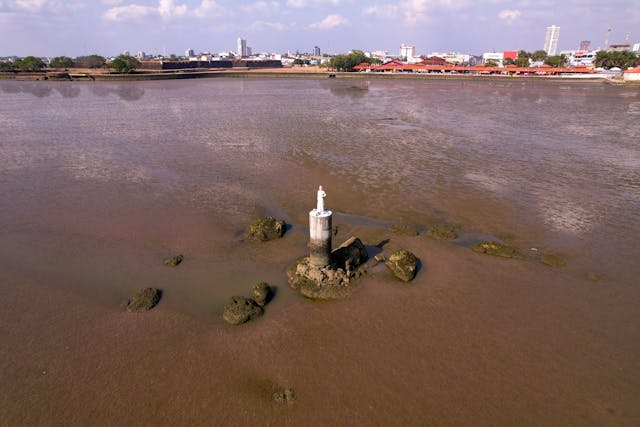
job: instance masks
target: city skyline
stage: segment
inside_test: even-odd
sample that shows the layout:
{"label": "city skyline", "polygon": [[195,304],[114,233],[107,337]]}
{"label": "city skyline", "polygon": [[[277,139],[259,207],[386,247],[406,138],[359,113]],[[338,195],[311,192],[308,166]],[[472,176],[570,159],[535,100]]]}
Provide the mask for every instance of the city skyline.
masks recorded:
{"label": "city skyline", "polygon": [[194,0],[100,0],[90,5],[77,0],[0,0],[0,55],[77,56],[95,53],[113,56],[124,51],[180,54],[189,48],[197,52],[237,51],[237,37],[247,40],[255,52],[311,52],[316,45],[325,53],[338,53],[356,49],[368,51],[381,50],[397,53],[401,44],[415,46],[416,55],[437,51],[459,51],[478,55],[484,52],[520,49],[531,51],[543,49],[546,29],[552,24],[562,27],[562,36],[558,43],[558,51],[578,48],[581,40],[592,40],[591,48],[603,47],[607,29],[613,27],[610,43],[622,42],[630,31],[631,43],[640,41],[640,31],[632,32],[640,26],[640,9],[635,1],[619,0],[605,2],[571,1],[486,0],[482,1],[410,0],[371,2],[352,0],[292,0],[270,1]]}

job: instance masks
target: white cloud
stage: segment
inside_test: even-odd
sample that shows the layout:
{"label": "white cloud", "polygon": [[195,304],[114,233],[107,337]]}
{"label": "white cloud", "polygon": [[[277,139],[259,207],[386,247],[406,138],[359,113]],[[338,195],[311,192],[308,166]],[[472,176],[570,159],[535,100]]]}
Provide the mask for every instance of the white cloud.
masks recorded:
{"label": "white cloud", "polygon": [[398,7],[403,11],[405,24],[412,26],[425,21],[432,15],[439,11],[446,11],[463,9],[472,4],[471,0],[401,0]]}
{"label": "white cloud", "polygon": [[200,5],[194,10],[194,14],[198,17],[204,18],[222,15],[224,12],[224,8],[217,3],[216,0],[202,0]]}
{"label": "white cloud", "polygon": [[379,5],[368,7],[362,12],[366,15],[374,16],[380,18],[392,18],[396,16],[398,12],[399,8],[397,5],[389,4]]}
{"label": "white cloud", "polygon": [[277,1],[273,1],[269,2],[265,1],[259,1],[246,5],[241,6],[242,10],[247,13],[259,13],[263,14],[271,12],[278,9],[280,5]]}
{"label": "white cloud", "polygon": [[133,20],[156,13],[157,9],[151,7],[135,4],[132,4],[124,6],[117,6],[109,9],[103,14],[104,19],[111,21],[120,21]]}
{"label": "white cloud", "polygon": [[33,13],[41,10],[45,6],[49,3],[45,0],[16,0],[13,2],[13,6],[18,9]]}
{"label": "white cloud", "polygon": [[321,29],[330,29],[349,24],[348,20],[340,15],[336,14],[331,14],[326,17],[321,21],[310,25],[310,28]]}
{"label": "white cloud", "polygon": [[257,21],[250,25],[250,29],[255,30],[261,30],[268,29],[272,30],[281,31],[288,27],[285,26],[285,25],[279,22],[277,22]]}
{"label": "white cloud", "polygon": [[352,0],[287,0],[286,6],[294,8],[302,8],[314,6],[321,6],[325,5],[338,6],[346,3],[350,3]]}
{"label": "white cloud", "polygon": [[508,23],[512,23],[518,19],[521,15],[521,13],[519,10],[515,10],[505,9],[506,10],[501,10],[498,15],[498,18]]}
{"label": "white cloud", "polygon": [[109,5],[116,5],[120,4],[125,0],[102,0],[102,3]]}
{"label": "white cloud", "polygon": [[175,16],[177,17],[182,16],[186,14],[188,10],[187,6],[185,4],[175,5],[173,0],[159,0],[158,11],[161,17],[167,19]]}

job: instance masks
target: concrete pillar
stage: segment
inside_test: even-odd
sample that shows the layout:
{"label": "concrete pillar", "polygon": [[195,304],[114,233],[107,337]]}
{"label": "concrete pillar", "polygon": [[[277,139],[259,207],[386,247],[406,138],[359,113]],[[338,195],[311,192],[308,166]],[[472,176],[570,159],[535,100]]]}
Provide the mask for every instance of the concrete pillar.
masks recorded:
{"label": "concrete pillar", "polygon": [[320,267],[328,266],[330,262],[332,227],[332,211],[324,209],[324,198],[326,194],[320,185],[318,192],[317,208],[309,212],[310,238],[309,246],[310,250],[310,260],[311,264]]}

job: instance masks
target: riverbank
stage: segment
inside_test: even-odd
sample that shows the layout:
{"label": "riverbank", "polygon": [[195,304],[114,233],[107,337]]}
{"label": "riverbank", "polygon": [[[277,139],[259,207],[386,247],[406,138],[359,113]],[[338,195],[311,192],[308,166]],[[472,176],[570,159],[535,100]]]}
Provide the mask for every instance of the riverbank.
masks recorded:
{"label": "riverbank", "polygon": [[339,72],[328,71],[319,67],[300,67],[298,68],[251,69],[210,69],[166,71],[147,71],[143,70],[128,74],[119,74],[107,72],[103,70],[69,70],[63,78],[57,73],[50,73],[8,72],[0,73],[0,79],[31,80],[29,81],[48,80],[97,81],[143,81],[192,79],[226,77],[231,78],[303,78],[324,79],[330,77],[340,79],[408,79],[431,80],[474,81],[506,81],[529,82],[557,82],[604,83],[613,85],[640,86],[640,82],[626,82],[621,79],[609,79],[600,77],[588,78],[580,78],[557,76],[520,76],[498,75],[435,74],[393,73]]}

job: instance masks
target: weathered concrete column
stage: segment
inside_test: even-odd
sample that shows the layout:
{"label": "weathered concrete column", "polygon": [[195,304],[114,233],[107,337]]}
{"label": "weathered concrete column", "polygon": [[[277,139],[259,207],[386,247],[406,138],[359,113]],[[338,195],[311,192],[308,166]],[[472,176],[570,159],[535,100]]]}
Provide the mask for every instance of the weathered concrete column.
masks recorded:
{"label": "weathered concrete column", "polygon": [[310,234],[310,240],[309,244],[310,252],[310,263],[319,267],[329,266],[330,262],[332,227],[332,211],[324,209],[324,198],[326,194],[320,185],[317,195],[317,205],[316,209],[311,210],[309,214]]}

